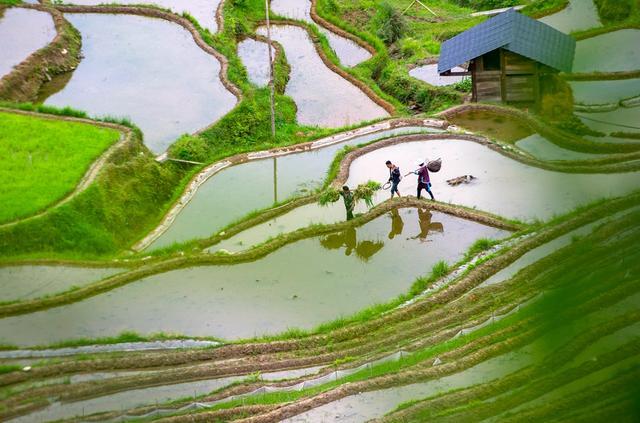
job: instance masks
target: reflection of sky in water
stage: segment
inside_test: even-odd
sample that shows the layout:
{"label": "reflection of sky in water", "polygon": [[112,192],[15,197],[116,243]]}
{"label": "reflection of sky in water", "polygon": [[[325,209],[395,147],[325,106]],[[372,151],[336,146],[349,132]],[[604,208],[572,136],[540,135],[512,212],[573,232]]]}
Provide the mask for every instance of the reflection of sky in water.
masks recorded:
{"label": "reflection of sky in water", "polygon": [[[318,54],[306,31],[301,28],[293,26],[272,26],[271,31],[272,39],[282,45],[291,68],[290,79],[286,88],[286,94],[293,98],[298,108],[297,115],[298,123],[326,127],[337,127],[388,116],[387,112],[370,99],[355,86],[332,71],[323,63]],[[261,27],[256,31],[262,35],[266,35],[266,27]]]}
{"label": "reflection of sky in water", "polygon": [[153,248],[166,246],[178,241],[185,241],[193,238],[210,236],[227,225],[252,211],[272,206],[275,202],[285,200],[297,194],[303,194],[321,187],[330,164],[338,150],[347,145],[355,145],[395,134],[435,131],[427,128],[404,127],[358,137],[345,142],[306,152],[287,155],[282,157],[253,161],[228,168],[215,175],[202,184],[195,195],[178,215],[167,231],[152,244]]}
{"label": "reflection of sky in water", "polygon": [[[238,54],[243,64],[247,69],[248,77],[250,81],[260,87],[267,86],[269,79],[268,52],[267,43],[262,42],[247,38],[238,44]],[[272,53],[272,58],[275,57],[275,52]]]}
{"label": "reflection of sky in water", "polygon": [[[389,234],[395,224],[390,215],[384,215],[356,229],[357,244],[351,255],[345,255],[345,246],[329,250],[321,245],[322,237],[307,239],[284,247],[257,261],[230,266],[206,266],[177,270],[150,277],[81,302],[40,312],[0,320],[0,339],[4,342],[24,344],[44,344],[64,339],[114,335],[126,329],[148,334],[160,331],[202,336],[207,335],[233,339],[286,330],[291,327],[310,328],[323,322],[353,313],[369,305],[387,301],[408,290],[415,279],[428,273],[434,264],[441,260],[454,264],[476,239],[484,237],[505,237],[507,232],[443,214],[434,212],[429,224],[433,225],[428,234],[424,234],[424,220],[415,209],[402,209],[399,213],[403,221],[403,231],[390,239]],[[369,259],[364,262],[358,254]]]}
{"label": "reflection of sky in water", "polygon": [[[220,0],[126,0],[118,0],[112,2],[119,4],[150,4],[158,6],[162,8],[169,9],[178,14],[187,13],[194,17],[202,27],[208,29],[213,33],[217,32],[217,23],[215,17],[216,10]],[[111,1],[99,0],[66,0],[65,3],[80,5],[96,5],[112,3]]]}
{"label": "reflection of sky in water", "polygon": [[[387,159],[399,165],[404,174],[413,170],[417,158],[442,158],[443,163],[441,172],[431,174],[432,190],[437,200],[479,209],[507,217],[528,220],[537,218],[547,219],[557,214],[563,214],[580,205],[605,197],[624,195],[640,187],[640,179],[637,172],[618,174],[568,174],[544,170],[522,164],[474,142],[458,140],[439,140],[401,144],[377,150],[355,160],[351,166],[348,184],[354,186],[367,180],[385,181],[389,174],[384,164]],[[415,195],[417,180],[414,176],[407,176],[400,184],[400,193]],[[452,187],[447,184],[446,180],[468,174],[478,178],[470,183]],[[377,199],[382,200],[388,196],[387,192],[378,194]]]}
{"label": "reflection of sky in water", "polygon": [[598,104],[615,103],[628,98],[636,96],[640,96],[640,79],[629,79],[625,80],[595,81],[568,81],[572,89],[575,102],[579,104]]}
{"label": "reflection of sky in water", "polygon": [[596,6],[592,0],[569,0],[568,6],[562,10],[558,12],[544,17],[539,20],[563,32],[567,33],[599,27],[601,26]]}
{"label": "reflection of sky in water", "polygon": [[48,99],[45,103],[57,106],[71,106],[98,116],[128,117],[143,130],[146,145],[156,153],[162,152],[177,138],[182,134],[196,131],[212,123],[231,109],[235,103],[235,98],[221,83],[218,76],[220,66],[218,61],[197,46],[189,32],[176,24],[158,19],[126,15],[68,14],[67,19],[79,30],[83,37],[82,53],[84,57],[65,88]]}
{"label": "reflection of sky in water", "polygon": [[14,66],[27,59],[29,55],[51,42],[56,35],[56,31],[52,17],[49,13],[33,10],[17,8],[11,8],[4,11],[3,15],[0,19],[0,38],[1,42],[0,55],[0,78],[10,72]]}
{"label": "reflection of sky in water", "polygon": [[[369,52],[351,40],[336,34],[318,25],[320,32],[326,36],[331,47],[338,57],[342,65],[349,67],[354,66],[372,57]],[[311,3],[309,0],[272,0],[270,4],[271,10],[276,14],[294,19],[302,20],[310,23],[315,24],[310,15]]]}
{"label": "reflection of sky in water", "polygon": [[598,71],[605,72],[628,71],[640,69],[640,30],[636,29],[625,29],[582,40],[577,42],[576,50],[573,68],[573,72],[593,72]]}
{"label": "reflection of sky in water", "polygon": [[[409,73],[412,77],[416,78],[435,86],[442,86],[451,85],[461,81],[466,77],[460,76],[440,76],[437,71],[438,63],[434,64],[426,65],[412,69]],[[455,72],[465,72],[465,69],[459,67],[455,67],[450,71]]]}

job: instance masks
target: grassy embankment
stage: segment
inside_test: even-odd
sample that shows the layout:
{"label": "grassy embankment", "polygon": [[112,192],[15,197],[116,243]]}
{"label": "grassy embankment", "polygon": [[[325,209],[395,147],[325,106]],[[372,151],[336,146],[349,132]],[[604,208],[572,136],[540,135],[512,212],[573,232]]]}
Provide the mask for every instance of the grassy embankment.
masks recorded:
{"label": "grassy embankment", "polygon": [[4,205],[0,210],[0,224],[37,213],[72,192],[94,160],[119,138],[120,134],[113,129],[101,128],[88,124],[37,118],[0,112],[0,156],[6,158],[0,162],[0,180],[4,181],[0,189],[0,203]]}

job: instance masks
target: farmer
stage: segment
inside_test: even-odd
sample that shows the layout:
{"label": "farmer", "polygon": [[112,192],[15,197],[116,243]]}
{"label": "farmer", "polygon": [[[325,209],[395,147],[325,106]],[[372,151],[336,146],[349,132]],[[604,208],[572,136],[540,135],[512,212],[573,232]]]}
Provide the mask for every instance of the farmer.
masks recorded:
{"label": "farmer", "polygon": [[389,170],[389,180],[387,181],[391,183],[391,198],[393,198],[395,192],[400,198],[401,196],[398,190],[398,185],[401,180],[401,173],[399,167],[393,164],[391,161],[387,160],[386,162],[386,166]]}
{"label": "farmer", "polygon": [[354,218],[353,212],[355,205],[354,196],[352,191],[350,191],[349,187],[344,185],[340,194],[343,198],[346,210],[347,216],[347,220],[350,220]]}
{"label": "farmer", "polygon": [[412,173],[416,174],[418,176],[417,197],[419,200],[421,197],[421,193],[422,189],[426,189],[430,196],[432,200],[435,200],[434,196],[431,190],[431,186],[428,168],[426,166],[424,161],[421,160],[417,162],[418,169]]}

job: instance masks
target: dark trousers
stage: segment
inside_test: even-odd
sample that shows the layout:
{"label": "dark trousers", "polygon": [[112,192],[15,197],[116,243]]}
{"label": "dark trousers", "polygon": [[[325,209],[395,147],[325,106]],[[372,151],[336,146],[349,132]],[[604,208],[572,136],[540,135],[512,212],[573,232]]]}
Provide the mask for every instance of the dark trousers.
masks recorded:
{"label": "dark trousers", "polygon": [[421,198],[421,191],[424,189],[428,192],[431,197],[432,201],[433,200],[435,199],[433,194],[431,190],[431,182],[425,183],[418,182],[417,193],[417,198]]}

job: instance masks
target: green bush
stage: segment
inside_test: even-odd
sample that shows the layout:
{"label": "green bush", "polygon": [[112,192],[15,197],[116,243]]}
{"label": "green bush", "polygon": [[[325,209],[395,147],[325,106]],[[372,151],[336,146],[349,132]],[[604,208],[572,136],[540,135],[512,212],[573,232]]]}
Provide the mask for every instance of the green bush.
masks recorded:
{"label": "green bush", "polygon": [[521,3],[519,0],[452,0],[452,2],[457,4],[463,7],[468,7],[477,10],[488,10],[492,9],[508,7],[517,5]]}
{"label": "green bush", "polygon": [[626,20],[630,16],[632,9],[632,0],[595,0],[599,15],[604,22],[618,22]]}
{"label": "green bush", "polygon": [[388,3],[385,2],[380,5],[377,13],[374,19],[374,24],[377,29],[377,34],[387,45],[391,45],[403,37],[407,28],[404,18],[398,10]]}

